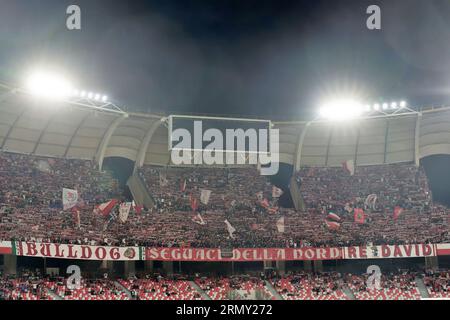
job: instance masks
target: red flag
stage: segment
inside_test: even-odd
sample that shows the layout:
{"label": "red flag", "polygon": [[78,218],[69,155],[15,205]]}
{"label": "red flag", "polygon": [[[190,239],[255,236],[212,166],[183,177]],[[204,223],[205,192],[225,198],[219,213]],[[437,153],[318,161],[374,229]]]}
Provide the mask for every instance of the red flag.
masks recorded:
{"label": "red flag", "polygon": [[190,199],[191,205],[191,209],[192,207],[193,212],[197,212],[196,211],[198,208],[198,202],[196,198],[191,195]]}
{"label": "red flag", "polygon": [[359,208],[355,208],[354,211],[354,219],[355,223],[362,224],[366,223],[365,222],[365,214],[363,210],[364,209]]}
{"label": "red flag", "polygon": [[396,220],[397,220],[402,213],[403,213],[404,209],[402,207],[398,206],[397,205],[394,209],[394,214],[393,219]]}

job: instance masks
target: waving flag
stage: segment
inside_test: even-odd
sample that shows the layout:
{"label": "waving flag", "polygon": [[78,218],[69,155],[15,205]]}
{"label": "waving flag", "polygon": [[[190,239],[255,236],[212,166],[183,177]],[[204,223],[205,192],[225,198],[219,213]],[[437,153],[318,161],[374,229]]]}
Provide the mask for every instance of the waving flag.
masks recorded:
{"label": "waving flag", "polygon": [[365,214],[363,210],[364,209],[359,208],[355,208],[357,209],[354,209],[354,219],[355,223],[362,224],[366,223],[365,222]]}
{"label": "waving flag", "polygon": [[404,209],[402,207],[398,206],[397,205],[394,209],[394,213],[393,218],[395,220],[397,220],[402,213],[403,213]]}
{"label": "waving flag", "polygon": [[351,176],[353,176],[355,172],[354,160],[348,160],[342,163],[342,165],[343,169],[347,171]]}
{"label": "waving flag", "polygon": [[340,228],[340,224],[337,222],[333,221],[329,221],[325,220],[326,226],[327,224],[328,229],[333,230],[338,230]]}
{"label": "waving flag", "polygon": [[196,198],[191,195],[190,198],[190,202],[191,208],[193,212],[196,212],[198,208],[198,202]]}
{"label": "waving flag", "polygon": [[181,192],[185,192],[186,188],[186,179],[185,179],[181,182],[180,187]]}
{"label": "waving flag", "polygon": [[225,222],[227,230],[231,239],[235,239],[234,233],[236,232],[236,229],[232,226],[228,220],[223,221]]}
{"label": "waving flag", "polygon": [[336,221],[340,221],[341,219],[337,214],[330,212],[327,217],[329,219]]}
{"label": "waving flag", "polygon": [[201,192],[200,200],[201,202],[202,203],[206,205],[208,204],[210,197],[212,191],[210,190],[202,189]]}
{"label": "waving flag", "polygon": [[101,204],[96,207],[96,211],[100,214],[104,216],[107,216],[118,202],[118,200],[117,199],[113,199],[109,201]]}
{"label": "waving flag", "polygon": [[278,188],[275,186],[273,186],[272,189],[272,196],[273,198],[277,198],[281,197],[282,193],[283,195],[283,190],[279,188]]}
{"label": "waving flag", "polygon": [[278,232],[283,233],[285,232],[285,219],[286,218],[282,217],[279,219],[278,220],[276,224]]}
{"label": "waving flag", "polygon": [[119,209],[119,220],[123,223],[125,223],[127,221],[132,204],[131,202],[123,202],[125,203],[121,203]]}
{"label": "waving flag", "polygon": [[375,210],[375,206],[377,199],[377,195],[375,194],[370,194],[366,199],[364,204],[366,208],[371,208],[369,209]]}
{"label": "waving flag", "polygon": [[62,194],[63,200],[63,209],[66,210],[70,209],[76,206],[78,202],[78,191],[76,190],[69,189],[63,188],[63,196]]}

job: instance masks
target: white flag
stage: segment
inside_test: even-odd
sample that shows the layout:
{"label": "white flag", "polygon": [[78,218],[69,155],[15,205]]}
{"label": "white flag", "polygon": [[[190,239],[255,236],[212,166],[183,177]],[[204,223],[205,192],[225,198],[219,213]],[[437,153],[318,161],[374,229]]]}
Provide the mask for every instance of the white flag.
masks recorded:
{"label": "white flag", "polygon": [[78,199],[78,194],[77,190],[75,190],[63,188],[63,193],[62,197],[63,203],[63,209],[66,210],[70,209],[77,205]]}
{"label": "white flag", "polygon": [[344,162],[343,161],[342,165],[344,169],[345,170],[349,172],[351,176],[353,176],[355,172],[355,169],[354,160],[348,160]]}
{"label": "white flag", "polygon": [[278,220],[276,224],[278,232],[283,233],[285,232],[285,219],[286,218],[282,217],[279,219]]}
{"label": "white flag", "polygon": [[272,189],[272,196],[273,198],[277,198],[281,197],[281,196],[283,193],[282,189],[278,188],[275,186],[273,186]]}
{"label": "white flag", "polygon": [[123,223],[125,223],[127,221],[128,217],[132,204],[131,202],[123,202],[125,203],[121,203],[119,209],[119,220]]}
{"label": "white flag", "polygon": [[235,239],[234,235],[233,234],[236,230],[229,222],[228,220],[223,221],[225,222],[227,230],[231,239]]}
{"label": "white flag", "polygon": [[203,204],[207,205],[209,201],[211,193],[211,190],[202,189],[201,192],[200,200]]}

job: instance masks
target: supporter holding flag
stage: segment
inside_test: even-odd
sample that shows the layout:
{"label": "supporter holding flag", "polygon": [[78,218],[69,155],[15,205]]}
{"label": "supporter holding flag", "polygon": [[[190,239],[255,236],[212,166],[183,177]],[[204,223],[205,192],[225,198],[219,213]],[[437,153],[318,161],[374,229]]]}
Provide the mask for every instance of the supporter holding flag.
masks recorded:
{"label": "supporter holding flag", "polygon": [[181,183],[180,188],[181,192],[183,192],[183,194],[186,190],[186,179],[184,179]]}

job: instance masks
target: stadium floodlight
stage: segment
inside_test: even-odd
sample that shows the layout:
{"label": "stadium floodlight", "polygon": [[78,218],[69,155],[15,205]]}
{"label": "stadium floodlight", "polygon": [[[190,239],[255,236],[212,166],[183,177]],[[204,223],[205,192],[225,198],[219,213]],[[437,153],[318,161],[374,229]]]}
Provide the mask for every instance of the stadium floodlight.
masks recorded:
{"label": "stadium floodlight", "polygon": [[400,103],[400,107],[403,108],[405,108],[407,105],[406,101],[401,101]]}
{"label": "stadium floodlight", "polygon": [[382,106],[383,110],[387,110],[389,106],[388,103],[383,103]]}
{"label": "stadium floodlight", "polygon": [[97,93],[97,95],[96,93],[94,98],[96,101],[100,101],[101,95]]}
{"label": "stadium floodlight", "polygon": [[398,105],[397,102],[392,102],[391,105],[392,110],[393,109],[397,109]]}
{"label": "stadium floodlight", "polygon": [[380,106],[377,102],[374,106],[374,110],[377,111],[379,111],[380,107]]}
{"label": "stadium floodlight", "polygon": [[26,84],[26,88],[28,92],[34,95],[45,98],[52,99],[63,99],[69,96],[73,93],[73,89],[69,81],[65,79],[61,76],[56,74],[44,72],[35,72],[28,77]]}
{"label": "stadium floodlight", "polygon": [[87,99],[91,99],[95,96],[94,95],[92,92],[89,92],[87,96],[89,98]]}
{"label": "stadium floodlight", "polygon": [[102,98],[103,103],[104,102],[107,102],[108,98],[105,94]]}
{"label": "stadium floodlight", "polygon": [[81,97],[83,98],[86,97],[86,93],[87,95],[86,91],[81,91],[80,96]]}
{"label": "stadium floodlight", "polygon": [[320,110],[320,115],[324,118],[330,120],[341,121],[350,120],[358,117],[362,115],[363,110],[363,106],[358,102],[352,99],[340,99],[331,101],[323,105],[323,106]]}
{"label": "stadium floodlight", "polygon": [[370,112],[371,110],[371,106],[369,105],[365,105],[364,110],[366,112]]}

